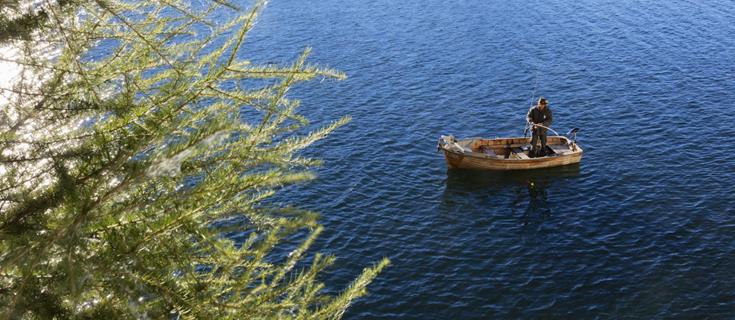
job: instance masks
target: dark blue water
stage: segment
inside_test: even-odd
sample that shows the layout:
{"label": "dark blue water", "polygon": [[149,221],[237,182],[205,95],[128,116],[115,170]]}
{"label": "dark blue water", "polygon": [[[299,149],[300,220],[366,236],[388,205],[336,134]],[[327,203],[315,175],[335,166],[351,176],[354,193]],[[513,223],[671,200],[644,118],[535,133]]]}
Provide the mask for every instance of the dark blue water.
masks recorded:
{"label": "dark blue water", "polygon": [[[302,112],[319,125],[349,114],[354,120],[307,152],[326,161],[316,182],[285,189],[279,201],[322,212],[326,230],[314,248],[338,256],[338,262],[323,278],[332,289],[344,286],[365,267],[387,255],[394,263],[369,287],[370,295],[357,301],[347,312],[345,319],[404,318],[438,319],[495,318],[735,318],[735,50],[735,2],[728,0],[698,1],[580,1],[298,0],[270,1],[242,54],[256,62],[289,62],[305,46],[313,47],[312,62],[346,71],[348,80],[307,83],[289,94],[303,100]],[[496,174],[447,170],[441,155],[434,151],[439,134],[494,137],[521,134],[524,116],[533,93],[548,97],[558,131],[580,126],[579,142],[586,152],[580,166],[534,172]]]}

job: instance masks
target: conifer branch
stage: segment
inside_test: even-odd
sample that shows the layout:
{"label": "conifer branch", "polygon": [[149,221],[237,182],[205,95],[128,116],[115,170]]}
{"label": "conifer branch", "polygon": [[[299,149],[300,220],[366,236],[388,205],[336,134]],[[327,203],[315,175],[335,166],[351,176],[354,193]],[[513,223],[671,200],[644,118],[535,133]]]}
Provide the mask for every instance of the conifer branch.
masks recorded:
{"label": "conifer branch", "polygon": [[[42,318],[92,317],[129,318],[149,317],[214,318],[338,318],[387,262],[365,270],[341,295],[326,295],[317,276],[333,263],[335,257],[309,253],[322,229],[314,212],[269,206],[266,200],[284,187],[316,178],[309,170],[321,162],[301,157],[296,154],[350,120],[346,117],[304,134],[296,134],[309,120],[298,113],[299,101],[287,95],[294,84],[317,77],[343,79],[344,73],[307,64],[308,47],[289,66],[259,65],[242,59],[240,49],[265,2],[259,1],[230,21],[215,21],[211,15],[220,7],[232,11],[233,5],[220,0],[195,11],[177,0],[141,1],[97,0],[49,9],[49,22],[39,25],[38,39],[23,40],[20,57],[0,57],[23,68],[17,84],[1,89],[15,100],[0,112],[0,274],[0,313],[8,318],[23,315]],[[48,45],[59,47],[53,58],[42,54]],[[245,237],[239,242],[225,236],[233,231]],[[237,116],[240,110],[253,116],[243,121]],[[255,79],[262,85],[249,85],[247,79]]]}

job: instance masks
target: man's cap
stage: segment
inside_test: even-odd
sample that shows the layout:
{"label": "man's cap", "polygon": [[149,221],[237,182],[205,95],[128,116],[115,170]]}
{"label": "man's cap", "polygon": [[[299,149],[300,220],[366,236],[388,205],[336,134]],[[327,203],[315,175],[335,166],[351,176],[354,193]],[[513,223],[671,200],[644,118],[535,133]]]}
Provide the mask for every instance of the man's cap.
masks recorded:
{"label": "man's cap", "polygon": [[538,104],[545,105],[547,105],[547,101],[544,97],[540,97],[538,101]]}

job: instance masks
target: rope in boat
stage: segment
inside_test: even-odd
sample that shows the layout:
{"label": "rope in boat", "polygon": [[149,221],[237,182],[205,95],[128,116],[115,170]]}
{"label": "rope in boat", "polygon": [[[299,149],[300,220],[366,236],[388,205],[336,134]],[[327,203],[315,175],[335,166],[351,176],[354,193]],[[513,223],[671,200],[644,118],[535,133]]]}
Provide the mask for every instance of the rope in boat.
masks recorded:
{"label": "rope in boat", "polygon": [[[570,138],[566,136],[560,135],[559,133],[552,129],[542,125],[536,124],[534,125],[538,127],[547,129],[551,131],[557,136],[561,137],[567,141],[567,143],[572,151],[576,151],[577,147],[576,146],[576,138],[574,138],[574,140],[570,140]],[[576,130],[576,127],[575,129],[572,130]],[[569,131],[572,132],[574,131]],[[576,137],[576,133],[575,136]]]}
{"label": "rope in boat", "polygon": [[550,130],[551,131],[557,136],[563,136],[561,135],[553,129],[550,128],[542,125],[536,124],[532,125],[534,126]]}

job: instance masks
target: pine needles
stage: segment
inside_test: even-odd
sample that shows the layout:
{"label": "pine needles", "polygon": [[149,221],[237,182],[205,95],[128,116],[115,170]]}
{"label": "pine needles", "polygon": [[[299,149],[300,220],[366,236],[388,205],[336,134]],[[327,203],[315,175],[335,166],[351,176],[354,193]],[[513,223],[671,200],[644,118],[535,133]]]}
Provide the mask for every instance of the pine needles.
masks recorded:
{"label": "pine needles", "polygon": [[[166,318],[176,314],[182,318],[268,319],[273,318],[339,318],[354,299],[364,294],[366,286],[388,263],[387,258],[365,271],[341,295],[323,295],[317,275],[335,260],[316,253],[309,266],[302,260],[321,230],[315,214],[292,209],[274,210],[263,207],[262,202],[284,186],[313,179],[310,169],[319,161],[298,156],[298,152],[350,120],[346,117],[305,135],[296,134],[309,122],[297,113],[298,101],[287,98],[288,90],[297,83],[315,78],[345,78],[340,72],[307,64],[308,48],[289,66],[255,65],[237,57],[264,3],[258,0],[247,12],[235,11],[234,6],[217,0],[198,9],[175,0],[147,2],[101,0],[78,4],[43,3],[44,20],[34,21],[36,31],[9,43],[22,53],[12,58],[2,57],[23,68],[12,87],[4,88],[0,120],[0,305],[3,318],[35,317],[84,318]],[[284,238],[304,232],[305,238],[282,262],[270,256]],[[221,235],[232,226],[221,222],[240,219],[251,237],[239,245]],[[242,107],[260,116],[244,122],[237,115]],[[223,11],[238,13],[231,21],[221,22],[213,18]]]}

